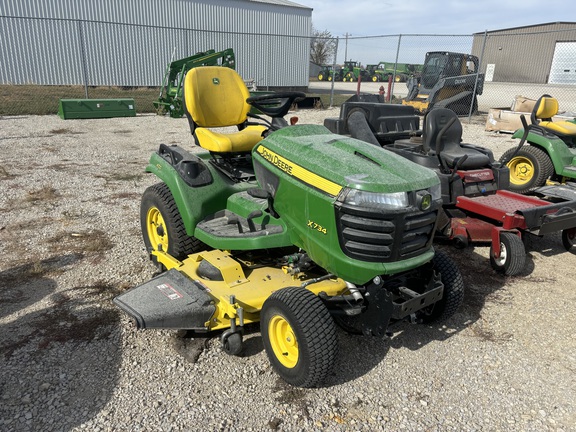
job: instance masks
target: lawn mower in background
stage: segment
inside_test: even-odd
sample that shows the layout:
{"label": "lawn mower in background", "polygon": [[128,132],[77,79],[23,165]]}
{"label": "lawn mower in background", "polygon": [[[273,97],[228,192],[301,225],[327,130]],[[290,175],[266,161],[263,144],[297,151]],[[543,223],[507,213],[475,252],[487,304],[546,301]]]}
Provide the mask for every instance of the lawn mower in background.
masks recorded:
{"label": "lawn mower in background", "polygon": [[[347,102],[341,107],[340,118],[325,119],[325,125],[333,132],[347,134],[373,144],[435,171],[441,182],[443,208],[438,226],[437,239],[451,239],[457,247],[465,248],[470,242],[490,242],[490,262],[494,270],[511,276],[521,274],[525,269],[526,251],[522,238],[530,235],[537,236],[562,231],[563,245],[570,250],[568,239],[574,239],[576,223],[576,200],[551,198],[546,200],[536,197],[530,197],[508,191],[510,174],[507,166],[494,160],[492,151],[480,146],[462,143],[462,126],[456,114],[451,110],[444,108],[434,108],[424,118],[424,125],[420,130],[420,119],[413,107],[365,102]],[[552,190],[546,194],[552,197]]]}
{"label": "lawn mower in background", "polygon": [[[432,243],[441,204],[440,185],[435,172],[362,141],[332,134],[322,125],[289,125],[284,118],[293,102],[305,94],[292,92],[251,96],[239,75],[231,68],[206,66],[192,69],[185,75],[184,104],[194,138],[202,150],[192,153],[179,146],[162,144],[152,156],[146,170],[161,180],[144,192],[141,204],[141,222],[145,246],[162,272],[155,278],[116,297],[113,302],[133,318],[139,328],[185,329],[200,333],[219,332],[224,352],[236,355],[241,352],[245,325],[259,321],[263,344],[274,370],[288,383],[302,387],[318,386],[330,375],[338,352],[335,322],[349,332],[385,337],[394,323],[406,320],[416,323],[443,320],[454,314],[463,299],[463,281],[457,266],[445,253],[435,253]],[[249,114],[251,105],[257,107],[269,119]],[[230,126],[234,129],[219,133],[210,128]]]}
{"label": "lawn mower in background", "polygon": [[[542,95],[537,101],[530,115],[531,122],[529,125],[524,115],[520,115],[523,127],[514,133],[513,138],[520,139],[519,145],[505,152],[499,161],[510,168],[510,190],[520,193],[534,192],[548,182],[557,183],[576,183],[576,119],[568,120],[552,121],[553,117],[557,115],[559,107],[557,99],[547,95]],[[576,195],[576,187],[571,188]],[[571,189],[563,188],[567,193]]]}

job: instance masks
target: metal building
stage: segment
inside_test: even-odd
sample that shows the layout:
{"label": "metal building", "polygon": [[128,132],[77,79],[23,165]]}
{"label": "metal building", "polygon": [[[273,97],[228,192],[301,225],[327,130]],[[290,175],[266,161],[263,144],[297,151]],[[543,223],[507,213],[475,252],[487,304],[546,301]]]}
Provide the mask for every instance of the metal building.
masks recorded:
{"label": "metal building", "polygon": [[236,68],[245,80],[254,80],[258,88],[276,87],[303,88],[308,86],[308,64],[312,27],[311,8],[286,0],[98,0],[0,0],[0,83],[54,85],[127,86],[160,86],[164,71],[174,51],[174,60],[210,49],[221,50],[232,47],[236,55]]}
{"label": "metal building", "polygon": [[557,22],[490,31],[483,33],[474,33],[472,53],[482,59],[481,70],[486,72],[486,81],[530,83],[576,84],[576,22]]}

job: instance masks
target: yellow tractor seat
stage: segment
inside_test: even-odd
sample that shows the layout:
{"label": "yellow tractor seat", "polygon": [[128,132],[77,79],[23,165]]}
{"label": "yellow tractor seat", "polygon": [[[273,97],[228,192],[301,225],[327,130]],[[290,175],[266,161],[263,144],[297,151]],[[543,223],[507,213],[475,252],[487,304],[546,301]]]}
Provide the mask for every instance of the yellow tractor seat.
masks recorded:
{"label": "yellow tractor seat", "polygon": [[552,119],[558,112],[559,105],[557,99],[549,96],[550,95],[543,95],[536,103],[531,116],[531,122],[555,134],[562,135],[576,135],[576,124],[566,121],[559,121],[553,122]]}
{"label": "yellow tractor seat", "polygon": [[[249,152],[262,138],[262,134],[268,128],[260,125],[246,125],[250,106],[246,101],[250,94],[244,82],[236,71],[227,67],[217,66],[203,66],[190,69],[186,75],[184,83],[184,97],[185,111],[191,125],[191,129],[198,144],[203,148],[211,152],[220,153],[236,153]],[[209,128],[223,128],[235,125],[240,130],[230,133],[214,131]]]}

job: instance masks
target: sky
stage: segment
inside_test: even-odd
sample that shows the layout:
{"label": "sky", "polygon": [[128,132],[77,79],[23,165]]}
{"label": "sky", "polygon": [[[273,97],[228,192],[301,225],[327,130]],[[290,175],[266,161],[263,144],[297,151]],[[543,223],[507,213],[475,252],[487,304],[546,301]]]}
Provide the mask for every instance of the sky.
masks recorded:
{"label": "sky", "polygon": [[[357,60],[363,64],[388,60],[381,57],[395,57],[398,41],[397,35],[470,35],[475,33],[554,22],[576,22],[576,3],[572,0],[549,0],[545,1],[525,0],[500,1],[494,0],[472,1],[400,0],[292,0],[300,4],[313,8],[312,23],[315,29],[321,31],[328,30],[333,37],[339,36],[338,62],[343,62],[345,50],[348,59]],[[400,62],[416,62],[425,51],[443,49],[462,52],[470,50],[471,38],[453,37],[443,41],[436,37],[431,38],[402,36],[404,59],[400,58]],[[371,40],[354,39],[359,37],[376,35],[394,36]],[[427,39],[434,42],[431,47],[426,47],[420,50],[415,46],[423,44]],[[408,51],[406,44],[413,46]],[[350,35],[346,44],[346,34]]]}

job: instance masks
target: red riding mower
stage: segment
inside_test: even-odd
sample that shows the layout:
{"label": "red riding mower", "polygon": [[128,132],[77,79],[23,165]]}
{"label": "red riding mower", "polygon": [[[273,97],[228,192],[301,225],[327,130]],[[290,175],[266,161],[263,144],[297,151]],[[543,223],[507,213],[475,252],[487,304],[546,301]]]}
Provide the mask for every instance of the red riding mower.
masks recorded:
{"label": "red riding mower", "polygon": [[425,116],[423,128],[419,127],[420,119],[412,107],[365,102],[347,102],[342,105],[339,119],[325,119],[325,126],[333,132],[347,134],[379,146],[435,171],[440,179],[442,188],[443,210],[438,227],[437,238],[452,240],[457,247],[464,248],[471,242],[490,242],[490,262],[495,271],[509,275],[516,275],[524,271],[526,254],[523,238],[528,235],[540,236],[563,230],[563,238],[576,227],[576,200],[564,200],[553,202],[535,197],[509,192],[509,169],[505,164],[495,161],[491,150],[479,146],[462,143],[462,126],[455,112],[444,108],[433,109]]}

